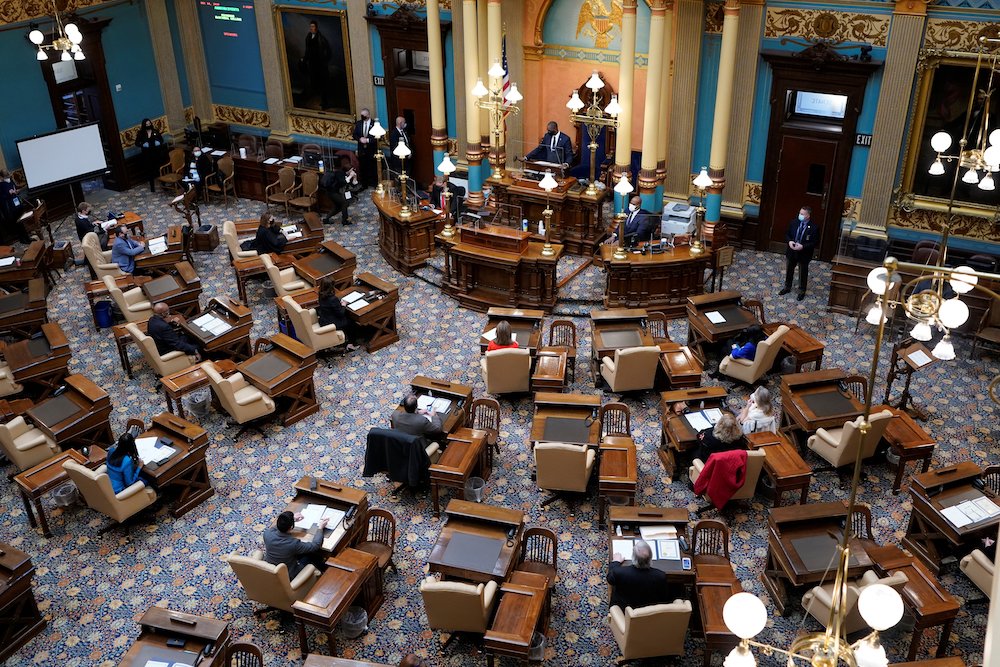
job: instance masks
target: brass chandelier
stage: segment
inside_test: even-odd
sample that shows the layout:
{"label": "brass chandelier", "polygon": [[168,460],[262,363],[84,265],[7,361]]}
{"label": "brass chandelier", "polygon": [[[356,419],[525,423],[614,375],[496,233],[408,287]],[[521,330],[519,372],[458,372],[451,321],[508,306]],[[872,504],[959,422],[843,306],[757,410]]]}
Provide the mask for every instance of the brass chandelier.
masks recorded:
{"label": "brass chandelier", "polygon": [[49,60],[46,49],[61,53],[60,57],[61,61],[75,60],[80,61],[85,60],[85,56],[80,45],[84,37],[75,23],[64,23],[55,0],[53,2],[55,33],[50,44],[44,44],[45,36],[40,29],[34,28],[28,33],[28,38],[38,49],[36,56],[37,61]]}

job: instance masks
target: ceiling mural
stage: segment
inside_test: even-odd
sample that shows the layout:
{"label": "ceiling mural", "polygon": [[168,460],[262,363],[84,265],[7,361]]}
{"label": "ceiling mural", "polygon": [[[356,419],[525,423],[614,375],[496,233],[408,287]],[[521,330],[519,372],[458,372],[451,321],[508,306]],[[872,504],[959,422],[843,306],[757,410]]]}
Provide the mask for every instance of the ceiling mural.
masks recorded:
{"label": "ceiling mural", "polygon": [[[53,16],[53,4],[51,0],[0,0],[0,25],[31,21],[35,19]],[[56,4],[61,12],[70,12],[77,9],[101,4],[108,0],[57,0]]]}

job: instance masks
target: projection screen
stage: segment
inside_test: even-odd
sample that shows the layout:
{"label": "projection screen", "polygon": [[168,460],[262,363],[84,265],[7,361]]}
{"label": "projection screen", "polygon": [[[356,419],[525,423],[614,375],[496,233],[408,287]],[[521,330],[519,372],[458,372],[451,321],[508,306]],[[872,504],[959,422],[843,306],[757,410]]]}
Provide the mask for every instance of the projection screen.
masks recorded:
{"label": "projection screen", "polygon": [[90,123],[16,141],[29,190],[33,190],[67,183],[105,172],[107,167],[98,123]]}

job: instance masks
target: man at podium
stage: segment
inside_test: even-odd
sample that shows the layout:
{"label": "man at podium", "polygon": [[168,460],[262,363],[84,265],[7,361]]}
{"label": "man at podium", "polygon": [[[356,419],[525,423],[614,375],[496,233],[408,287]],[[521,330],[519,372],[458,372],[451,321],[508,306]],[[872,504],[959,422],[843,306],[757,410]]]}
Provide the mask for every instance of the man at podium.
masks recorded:
{"label": "man at podium", "polygon": [[556,121],[550,121],[547,125],[547,132],[540,140],[539,145],[525,156],[525,160],[532,161],[543,161],[566,167],[572,159],[573,153],[571,141],[568,135],[560,132]]}

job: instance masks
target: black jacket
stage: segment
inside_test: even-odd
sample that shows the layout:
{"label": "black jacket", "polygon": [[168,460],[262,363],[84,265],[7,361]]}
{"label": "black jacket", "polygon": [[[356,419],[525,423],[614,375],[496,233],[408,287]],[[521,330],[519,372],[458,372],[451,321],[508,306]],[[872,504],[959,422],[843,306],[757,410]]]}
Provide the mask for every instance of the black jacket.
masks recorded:
{"label": "black jacket", "polygon": [[652,214],[648,211],[641,208],[634,212],[628,212],[625,220],[622,224],[622,240],[623,244],[628,245],[649,240],[653,222]]}
{"label": "black jacket", "polygon": [[141,127],[137,134],[135,146],[143,151],[157,151],[165,143],[162,134],[153,127],[151,132],[151,136],[147,136],[147,133]]}
{"label": "black jacket", "polygon": [[334,295],[328,295],[319,299],[316,309],[317,313],[318,324],[322,327],[331,324],[335,324],[338,330],[343,330],[347,328],[351,322],[347,309],[343,306],[340,299]]}
{"label": "black jacket", "polygon": [[74,215],[75,221],[75,225],[79,240],[83,240],[84,236],[89,232],[93,232],[100,236],[103,229],[101,226],[95,223],[88,217],[84,217],[78,213]]}
{"label": "black jacket", "polygon": [[408,413],[404,411],[395,411],[390,418],[392,429],[413,435],[433,437],[442,433],[442,419],[440,414],[435,413],[430,421],[424,415],[415,413]]}
{"label": "black jacket", "polygon": [[[357,153],[359,157],[371,157],[375,155],[376,139],[364,132],[364,120],[360,119],[355,122],[354,130],[352,135],[355,141],[358,141],[357,148]],[[374,125],[374,120],[369,119],[369,132]],[[358,140],[365,136],[369,141],[366,143],[362,143]]]}
{"label": "black jacket", "polygon": [[379,472],[387,472],[391,481],[406,484],[412,488],[429,479],[429,468],[431,463],[425,449],[427,442],[422,436],[416,436],[389,429],[373,428],[368,432],[363,477],[370,477]]}
{"label": "black jacket", "polygon": [[163,355],[173,351],[179,351],[192,355],[198,353],[198,348],[187,337],[183,332],[159,315],[153,315],[148,322],[148,335],[154,340],[159,354]]}
{"label": "black jacket", "polygon": [[786,257],[800,259],[808,261],[812,258],[814,251],[819,239],[819,229],[812,220],[811,218],[807,221],[805,230],[800,241],[803,247],[801,251],[796,251],[787,246],[787,242],[796,240],[799,228],[802,223],[796,218],[790,223],[786,233]]}
{"label": "black jacket", "polygon": [[639,569],[632,565],[625,565],[612,561],[606,580],[614,587],[610,605],[619,607],[624,611],[626,607],[638,608],[656,604],[668,604],[679,598],[684,598],[683,586],[669,584],[666,573],[656,568]]}
{"label": "black jacket", "polygon": [[701,439],[695,453],[695,457],[705,463],[710,455],[719,452],[741,449],[747,449],[746,441],[744,437],[737,438],[734,442],[726,443],[715,436],[713,431],[714,427],[706,429],[700,433]]}
{"label": "black jacket", "polygon": [[260,254],[267,253],[281,253],[287,243],[287,238],[279,231],[274,231],[266,225],[260,225],[257,230],[253,248]]}

